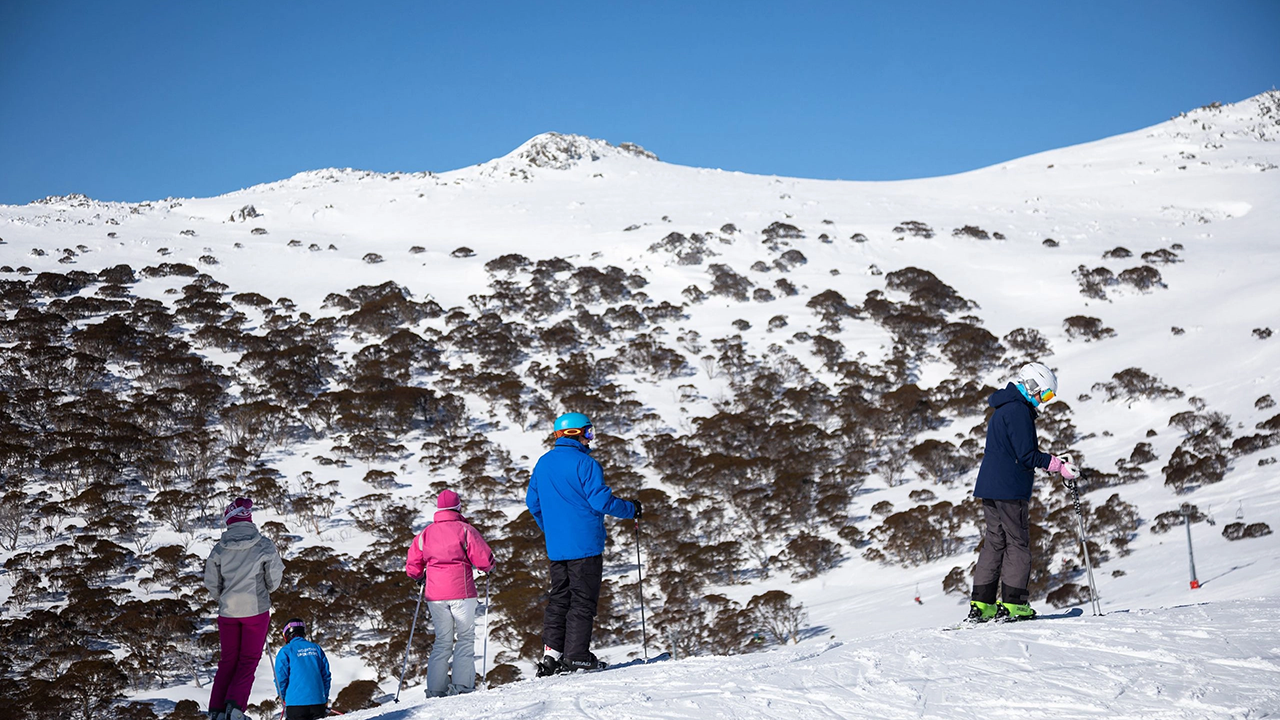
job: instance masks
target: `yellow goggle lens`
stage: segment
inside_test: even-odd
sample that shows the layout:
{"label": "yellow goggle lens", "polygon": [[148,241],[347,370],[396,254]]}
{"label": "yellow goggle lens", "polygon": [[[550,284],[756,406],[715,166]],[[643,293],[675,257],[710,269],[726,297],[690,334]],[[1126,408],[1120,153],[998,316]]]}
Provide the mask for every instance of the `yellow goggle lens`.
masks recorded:
{"label": "yellow goggle lens", "polygon": [[1045,390],[1040,396],[1040,400],[1042,403],[1046,403],[1052,400],[1055,396],[1054,390]]}

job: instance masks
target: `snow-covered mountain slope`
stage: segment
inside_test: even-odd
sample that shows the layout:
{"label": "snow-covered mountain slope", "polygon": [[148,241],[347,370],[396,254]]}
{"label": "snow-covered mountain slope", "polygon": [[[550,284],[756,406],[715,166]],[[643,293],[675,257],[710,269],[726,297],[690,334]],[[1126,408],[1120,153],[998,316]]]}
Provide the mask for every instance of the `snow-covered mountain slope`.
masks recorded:
{"label": "snow-covered mountain slope", "polygon": [[855,640],[813,640],[804,647],[736,657],[702,657],[594,674],[536,680],[461,697],[433,700],[403,697],[401,706],[350,713],[353,719],[409,720],[440,717],[629,719],[672,718],[847,719],[932,718],[987,720],[1053,718],[1263,718],[1280,713],[1280,648],[1273,621],[1280,605],[1274,597],[1265,601],[1236,601],[1053,619],[1018,625],[983,626],[951,632],[925,628],[877,634]]}
{"label": "snow-covered mountain slope", "polygon": [[[873,292],[903,303],[909,291],[886,286],[886,274],[913,267],[929,271],[969,303],[946,318],[1004,338],[1021,327],[1043,334],[1077,433],[1062,445],[1101,473],[1124,468],[1136,481],[1086,493],[1095,508],[1117,492],[1137,509],[1142,525],[1098,572],[1101,593],[1108,620],[1072,619],[1100,644],[1146,609],[1208,603],[1154,616],[1161,633],[1195,612],[1217,633],[1236,615],[1263,618],[1280,592],[1280,556],[1274,535],[1229,542],[1221,533],[1234,520],[1280,526],[1280,488],[1269,444],[1228,452],[1233,439],[1264,432],[1280,393],[1280,312],[1280,94],[1273,91],[1232,105],[1202,108],[1144,130],[949,177],[879,183],[765,177],[666,164],[642,148],[574,136],[541,134],[503,158],[442,174],[319,170],[216,197],[122,204],[71,196],[0,209],[0,281],[31,281],[40,274],[187,263],[236,293],[264,295],[269,308],[241,304],[247,333],[344,314],[330,296],[392,280],[445,313],[404,322],[403,327],[436,340],[495,306],[500,282],[529,283],[530,266],[493,261],[515,253],[534,263],[563,257],[576,268],[613,266],[645,282],[622,301],[572,300],[573,308],[683,306],[676,317],[601,334],[589,346],[596,360],[619,356],[643,334],[679,351],[686,368],[668,377],[627,368],[611,379],[639,405],[633,428],[599,428],[633,441],[634,469],[646,489],[662,488],[702,519],[722,501],[671,486],[643,453],[646,438],[695,435],[702,419],[732,406],[743,390],[718,362],[712,341],[740,336],[746,352],[763,366],[794,358],[790,377],[836,389],[848,379],[818,352],[814,337],[841,342],[844,358],[888,364],[900,335],[860,306],[831,327],[812,303],[828,289],[855,305]],[[977,528],[963,522],[957,552],[910,567],[869,559],[829,521],[813,530],[843,548],[843,562],[804,581],[790,570],[759,579],[748,561],[743,583],[711,585],[740,606],[766,590],[786,589],[808,610],[809,652],[840,656],[850,679],[879,653],[890,692],[904,694],[885,714],[913,712],[946,700],[917,686],[901,633],[938,627],[963,614],[960,595],[943,595],[942,578],[970,564]],[[295,433],[260,457],[286,479],[289,492],[330,480],[331,515],[305,521],[283,503],[256,511],[258,522],[283,521],[296,537],[291,556],[314,547],[357,558],[372,542],[358,526],[356,500],[372,494],[368,471],[396,472],[396,482],[375,489],[416,511],[417,528],[430,517],[431,483],[464,483],[458,456],[434,466],[423,442],[439,437],[414,428],[397,456],[324,465],[349,438],[307,433],[294,413]],[[550,367],[566,356],[535,337],[509,370],[541,401],[511,409],[457,379],[414,368],[410,385],[451,387],[467,401],[466,431],[483,433],[510,461],[486,471],[508,482],[492,506],[510,520],[521,511],[519,478],[543,449],[547,413],[569,408],[532,378],[534,366]],[[905,483],[888,476],[892,451],[868,444],[868,474],[838,514],[867,531],[883,519],[878,503],[909,509],[925,490],[957,505],[967,496],[976,466],[939,485],[918,461],[905,461]],[[1188,410],[1230,418],[1217,440],[1229,465],[1220,481],[1179,495],[1162,474],[1190,433],[1169,419]],[[1049,625],[931,640],[921,663],[942,686],[974,682],[981,670],[944,675],[956,641],[961,657],[1020,652],[1007,637],[1048,644],[1062,629]],[[1003,384],[1013,350],[970,374],[933,344],[907,364],[904,376],[932,397],[952,396],[948,380]],[[1185,532],[1151,533],[1157,517],[1187,500],[1217,523],[1193,525],[1201,590],[1188,590]],[[981,398],[912,438],[949,441],[960,455],[981,419]],[[195,341],[199,355],[229,372],[228,394],[245,400],[263,388],[238,367],[244,352]],[[324,379],[328,390],[341,390],[358,351],[377,343],[376,333],[343,329],[334,334],[341,370]],[[190,279],[161,273],[128,286],[131,294],[172,305]],[[151,548],[177,543],[202,558],[214,536],[212,522],[184,533],[158,526]],[[720,661],[697,660],[638,671],[696,685]],[[1184,394],[1160,397],[1135,392],[1115,375],[1135,367]],[[335,661],[335,688],[375,674],[366,658],[349,652]],[[191,682],[130,692],[139,699],[203,699],[205,690]],[[1131,667],[1096,656],[1141,689],[1151,673],[1187,671],[1153,661]],[[1077,646],[1036,656],[1078,683]],[[776,654],[729,661],[765,686]],[[1276,635],[1264,627],[1256,649],[1256,673],[1275,663]],[[1115,689],[1117,714],[1145,715],[1140,691]],[[847,417],[827,407],[823,415],[799,418],[834,434]],[[454,345],[440,343],[453,368],[486,362]],[[538,331],[578,316],[563,308],[525,323]],[[50,552],[63,539],[37,533],[17,551]],[[726,276],[714,264],[745,280],[743,296],[713,290]],[[169,597],[168,590],[121,580],[132,597]],[[609,556],[613,579],[631,577],[631,554]],[[270,698],[270,667],[260,668],[254,700]],[[764,551],[778,554],[799,526],[769,538]],[[631,641],[600,650],[613,660],[639,651]],[[244,486],[228,463],[217,491]],[[787,672],[778,693],[798,692],[806,681]],[[156,489],[143,484],[128,499],[144,507]],[[36,464],[32,484],[61,498]],[[1213,712],[1236,713],[1228,698],[1207,700]],[[1215,669],[1230,667],[1231,651],[1217,645]],[[0,602],[14,597],[13,577],[0,581]],[[664,711],[679,716],[684,703],[663,695]],[[1044,497],[1061,505],[1064,495],[1044,480]],[[132,383],[132,368],[111,365],[112,376]],[[1129,460],[1138,443],[1149,443],[1150,459]],[[1171,637],[1143,645],[1156,658]],[[722,713],[748,712],[728,695]],[[731,532],[696,542],[743,541]],[[1202,686],[1168,682],[1193,697]],[[563,683],[625,682],[604,676]],[[521,318],[519,310],[497,309],[505,321]],[[65,598],[51,592],[45,605],[56,608]],[[1096,318],[1093,330],[1066,320]],[[517,701],[496,715],[525,712]],[[1257,604],[1231,605],[1236,598],[1263,598]],[[1032,684],[1028,697],[1054,689]],[[845,646],[820,649],[833,636]],[[190,338],[193,323],[173,330]]]}

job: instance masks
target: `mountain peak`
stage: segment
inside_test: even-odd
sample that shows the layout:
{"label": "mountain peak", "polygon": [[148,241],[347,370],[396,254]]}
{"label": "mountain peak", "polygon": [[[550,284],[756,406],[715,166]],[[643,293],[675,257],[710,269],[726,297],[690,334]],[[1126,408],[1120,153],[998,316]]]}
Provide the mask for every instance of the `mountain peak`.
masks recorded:
{"label": "mountain peak", "polygon": [[583,161],[594,162],[610,156],[631,156],[657,161],[658,156],[633,143],[622,143],[616,146],[604,140],[578,135],[549,132],[537,135],[524,143],[506,157],[526,163],[534,167],[562,170],[572,167]]}

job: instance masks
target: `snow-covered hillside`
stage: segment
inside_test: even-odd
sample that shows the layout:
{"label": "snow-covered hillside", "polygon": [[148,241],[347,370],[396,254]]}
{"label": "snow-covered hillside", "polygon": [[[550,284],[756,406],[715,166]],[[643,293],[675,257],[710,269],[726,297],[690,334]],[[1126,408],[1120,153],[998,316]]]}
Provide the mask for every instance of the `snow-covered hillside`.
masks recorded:
{"label": "snow-covered hillside", "polygon": [[[1280,92],[1200,109],[1144,130],[949,177],[877,183],[767,177],[672,165],[636,145],[545,133],[495,161],[440,174],[319,170],[216,197],[121,204],[69,196],[0,209],[4,433],[73,438],[51,449],[15,441],[0,447],[0,473],[18,516],[13,543],[0,543],[0,599],[10,620],[68,608],[74,588],[47,571],[72,562],[67,543],[95,522],[94,502],[70,475],[90,476],[87,461],[67,453],[109,423],[65,429],[55,410],[110,398],[111,412],[152,433],[175,467],[138,464],[112,449],[110,502],[129,508],[144,530],[96,529],[128,554],[91,589],[122,588],[124,599],[204,601],[191,558],[171,562],[172,584],[154,551],[173,545],[202,560],[216,534],[212,510],[232,489],[279,487],[254,517],[281,524],[295,562],[314,548],[309,577],[324,576],[324,563],[395,582],[392,524],[427,522],[435,488],[453,485],[512,554],[498,597],[512,598],[513,567],[540,568],[517,541],[523,478],[544,447],[550,417],[580,401],[605,407],[598,430],[619,440],[607,463],[625,492],[651,492],[690,517],[687,528],[651,526],[646,564],[705,583],[684,598],[669,578],[645,579],[652,645],[665,648],[678,633],[675,615],[715,594],[742,611],[765,590],[785,589],[807,612],[801,647],[728,660],[702,658],[596,677],[558,679],[445,701],[460,712],[495,717],[1001,716],[1260,717],[1275,713],[1280,640],[1271,622],[1280,588],[1277,535],[1227,540],[1227,524],[1280,526],[1277,456],[1280,343]],[[1002,386],[1011,366],[1034,355],[1058,371],[1063,402],[1046,415],[1045,444],[1074,455],[1101,478],[1084,500],[1116,512],[1092,519],[1107,559],[1097,572],[1106,619],[1071,618],[1036,626],[936,634],[964,613],[963,595],[942,590],[951,572],[966,579],[978,531],[963,508],[979,458],[986,386]],[[26,352],[41,341],[85,352],[76,334],[112,313],[189,344],[223,393],[194,427],[190,418],[158,420],[145,409],[178,381],[113,347],[89,383],[40,369]],[[373,393],[393,376],[397,387],[427,388],[441,396],[439,426],[413,415],[363,452],[358,421],[326,418],[315,403],[344,390]],[[409,611],[399,599],[382,618],[345,617],[334,688],[377,677],[384,692],[395,689],[376,644],[402,649]],[[722,486],[686,486],[673,444],[710,458],[744,415],[765,426],[747,434],[772,464],[719,471],[759,480],[763,495],[733,497]],[[639,652],[630,529],[619,524],[607,560],[615,592],[602,656],[617,660]],[[182,697],[204,702],[210,648],[193,640],[149,681],[123,693],[166,710]],[[1045,593],[1080,582],[1065,491],[1043,479]],[[885,518],[923,505],[955,526],[941,554],[899,560]],[[496,600],[488,663],[528,668],[516,601]],[[305,389],[267,374],[271,344],[312,348]],[[1185,530],[1166,515],[1188,501],[1206,518],[1192,526],[1201,589],[1189,590]],[[294,589],[322,636],[326,611],[357,588]],[[810,454],[805,497],[784,494],[780,478]],[[814,507],[752,528],[747,509],[785,505]],[[811,537],[827,543],[822,568],[807,567],[792,542]],[[182,518],[154,511],[157,492],[183,491]],[[278,431],[266,439],[245,412],[266,402]],[[922,398],[900,414],[884,399],[907,385]],[[678,540],[709,550],[695,567],[675,554]],[[406,291],[409,306],[369,290],[390,281]],[[178,320],[154,325],[146,299],[162,302]],[[253,698],[270,699],[270,667],[262,664]],[[101,645],[121,661],[130,653],[104,635]],[[930,404],[918,427],[901,417]],[[600,380],[582,397],[570,381]],[[576,353],[591,366],[569,372]],[[129,274],[98,274],[124,263]]]}

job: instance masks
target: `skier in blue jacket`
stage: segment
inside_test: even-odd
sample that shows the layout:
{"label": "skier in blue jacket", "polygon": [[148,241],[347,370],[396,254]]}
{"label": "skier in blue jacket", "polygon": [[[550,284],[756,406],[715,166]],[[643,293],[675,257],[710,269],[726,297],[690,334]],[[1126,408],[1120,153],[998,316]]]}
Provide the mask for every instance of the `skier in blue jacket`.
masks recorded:
{"label": "skier in blue jacket", "polygon": [[566,413],[555,420],[555,446],[539,459],[532,473],[525,503],[544,534],[550,566],[550,593],[544,617],[544,657],[537,665],[537,676],[582,669],[595,669],[605,665],[588,650],[602,581],[603,555],[606,537],[604,515],[640,519],[640,502],[617,499],[604,481],[600,464],[589,455],[594,432],[589,418],[581,413]]}
{"label": "skier in blue jacket", "polygon": [[[1036,408],[1054,399],[1058,385],[1056,375],[1045,365],[1034,361],[1022,367],[1016,381],[995,392],[988,400],[994,411],[988,423],[985,452],[975,485],[974,497],[982,500],[986,529],[981,551],[975,569],[968,621],[981,622],[997,617],[1013,620],[1031,619],[1036,613],[1028,604],[1031,566],[1029,508],[1036,468],[1044,468],[1069,480],[1078,474],[1070,462],[1039,451],[1035,426]],[[1003,601],[996,602],[998,589]]]}
{"label": "skier in blue jacket", "polygon": [[277,693],[284,703],[286,720],[314,720],[328,716],[328,700],[331,687],[330,667],[324,652],[319,646],[305,638],[306,630],[303,620],[293,618],[285,625],[283,631],[285,644],[277,654],[274,668]]}

